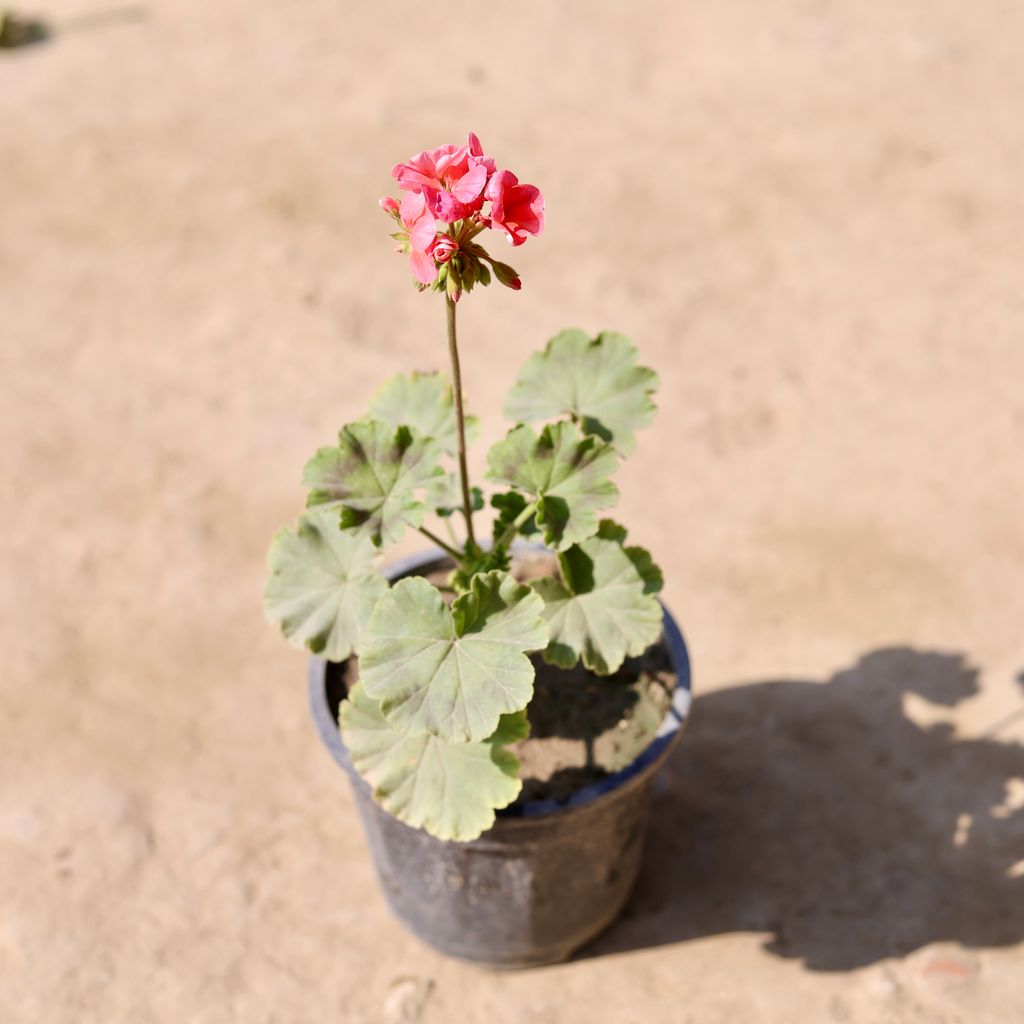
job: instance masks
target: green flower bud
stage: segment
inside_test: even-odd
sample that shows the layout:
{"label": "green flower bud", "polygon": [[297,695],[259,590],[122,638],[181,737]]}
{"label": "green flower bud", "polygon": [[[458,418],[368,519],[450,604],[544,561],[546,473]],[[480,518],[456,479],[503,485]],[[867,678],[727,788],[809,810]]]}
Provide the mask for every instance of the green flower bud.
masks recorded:
{"label": "green flower bud", "polygon": [[448,271],[446,285],[446,291],[449,298],[456,302],[461,298],[462,288],[461,276],[458,269],[452,261],[448,265]]}
{"label": "green flower bud", "polygon": [[469,258],[463,258],[464,268],[461,274],[461,279],[463,287],[466,292],[471,292],[478,279],[477,269],[479,265],[475,259]]}
{"label": "green flower bud", "polygon": [[500,283],[514,290],[520,290],[522,285],[519,277],[516,271],[508,265],[497,261],[492,261],[494,273]]}

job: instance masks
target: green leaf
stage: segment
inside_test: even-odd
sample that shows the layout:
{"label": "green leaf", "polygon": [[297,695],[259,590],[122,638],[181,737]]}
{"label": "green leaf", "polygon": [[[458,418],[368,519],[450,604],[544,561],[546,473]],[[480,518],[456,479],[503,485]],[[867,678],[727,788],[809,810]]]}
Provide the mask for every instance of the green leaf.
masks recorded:
{"label": "green leaf", "polygon": [[416,490],[430,485],[443,471],[438,464],[440,450],[435,440],[414,435],[406,425],[396,429],[379,421],[362,421],[343,427],[337,448],[321,448],[305,466],[302,482],[311,489],[306,505],[341,509],[341,526],[373,541],[378,546],[398,541],[407,526],[415,528],[422,524],[425,504],[414,495]]}
{"label": "green leaf", "polygon": [[533,694],[534,668],[524,652],[542,649],[547,644],[547,631],[542,617],[543,605],[537,595],[505,573],[494,571],[473,577],[471,591],[456,598],[449,610],[438,590],[420,576],[402,580],[380,599],[363,636],[359,667],[368,695],[381,701],[381,711],[390,724],[405,733],[429,733],[449,742],[480,741],[492,735],[502,714],[524,709]]}
{"label": "green leaf", "polygon": [[502,715],[495,733],[490,738],[490,742],[504,745],[528,738],[530,734],[531,729],[526,710],[524,709],[514,713]]}
{"label": "green leaf", "polygon": [[476,575],[497,570],[508,571],[510,564],[510,558],[506,548],[498,544],[487,551],[467,543],[465,554],[458,567],[450,574],[449,583],[458,593],[468,592],[471,588],[473,579]]}
{"label": "green leaf", "polygon": [[654,563],[651,555],[643,547],[625,545],[627,534],[626,528],[609,519],[602,519],[596,535],[602,539],[615,541],[620,544],[644,582],[644,593],[659,593],[663,586],[663,576],[659,567]]}
{"label": "green leaf", "polygon": [[268,620],[279,624],[285,637],[296,647],[304,646],[332,661],[343,661],[357,647],[361,632],[369,619],[377,600],[387,589],[387,582],[374,569],[376,549],[368,539],[340,531],[336,514],[329,511],[315,510],[300,517],[296,530],[282,529],[274,536],[268,555],[269,575],[264,594],[264,605]]}
{"label": "green leaf", "polygon": [[[415,371],[410,374],[398,374],[387,381],[377,392],[371,404],[367,419],[379,420],[395,428],[404,425],[410,427],[422,436],[433,438],[444,451],[455,455],[458,450],[457,423],[452,389],[445,375],[439,372],[423,372]],[[479,426],[476,417],[466,416],[465,423],[468,439],[472,440]]]}
{"label": "green leaf", "polygon": [[658,377],[651,369],[636,366],[637,351],[626,337],[606,331],[593,340],[577,328],[561,332],[550,340],[543,352],[533,355],[522,368],[503,410],[510,420],[530,422],[570,414],[581,424],[585,433],[598,435],[625,455],[634,448],[636,430],[649,424],[657,408],[650,397],[658,388]]}
{"label": "green leaf", "polygon": [[[507,530],[525,510],[529,503],[523,495],[516,491],[510,491],[493,495],[491,499],[491,504],[499,513],[492,526],[493,541],[497,544]],[[531,515],[518,529],[518,534],[525,536],[535,535],[538,531],[535,515]]]}
{"label": "green leaf", "polygon": [[494,810],[508,805],[519,795],[522,783],[517,777],[519,763],[515,756],[501,747],[499,741],[460,743],[449,743],[427,733],[413,735],[395,729],[382,715],[379,704],[368,695],[362,682],[357,684],[339,709],[340,729],[356,770],[372,785],[374,798],[384,809],[411,827],[420,827],[441,840],[471,841],[494,823]]}
{"label": "green leaf", "polygon": [[614,505],[618,499],[618,490],[608,477],[616,469],[618,457],[611,447],[593,436],[583,437],[573,424],[562,422],[545,427],[539,438],[525,425],[514,428],[505,439],[492,446],[488,456],[489,479],[509,483],[537,500],[536,522],[542,528],[545,542],[561,550],[593,534],[597,528],[597,511]]}
{"label": "green leaf", "polygon": [[546,578],[532,581],[531,585],[545,601],[544,616],[549,625],[551,640],[543,655],[547,662],[570,669],[581,658],[588,669],[604,675],[617,671],[626,657],[641,655],[660,635],[663,613],[653,593],[661,587],[661,574],[644,548],[624,546],[625,530],[608,520],[603,520],[598,534],[570,548],[559,556],[562,579]]}
{"label": "green leaf", "polygon": [[[425,498],[426,503],[439,516],[446,518],[457,512],[462,512],[463,502],[460,477],[455,473],[447,473],[433,480]],[[470,491],[471,510],[475,512],[481,510],[484,505],[483,494],[479,487],[471,486]]]}

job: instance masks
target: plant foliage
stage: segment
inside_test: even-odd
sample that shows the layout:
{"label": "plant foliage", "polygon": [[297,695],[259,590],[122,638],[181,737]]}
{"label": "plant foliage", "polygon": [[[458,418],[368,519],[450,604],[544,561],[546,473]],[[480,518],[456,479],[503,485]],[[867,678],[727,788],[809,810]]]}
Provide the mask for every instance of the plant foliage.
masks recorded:
{"label": "plant foliage", "polygon": [[[645,549],[626,545],[626,530],[599,515],[619,500],[612,474],[654,412],[655,374],[637,364],[636,351],[623,336],[569,330],[556,336],[522,368],[504,409],[519,423],[487,453],[488,478],[500,488],[488,498],[494,514],[489,547],[455,534],[486,506],[482,491],[470,487],[468,503],[452,456],[459,455],[458,397],[440,373],[399,374],[378,390],[366,417],[341,428],[337,445],[319,449],[303,470],[309,509],[294,529],[279,530],[271,545],[264,607],[289,641],[337,662],[357,653],[360,680],[340,707],[340,727],[356,768],[373,788],[375,799],[402,821],[444,839],[469,840],[480,834],[519,793],[518,761],[506,746],[527,737],[534,676],[531,651],[558,666],[581,664],[598,674],[610,674],[657,640],[661,629],[660,572]],[[376,556],[410,529],[421,531],[450,554],[455,565],[444,589],[416,576],[389,585],[376,569]],[[517,537],[541,539],[558,553],[558,574],[522,584],[509,574],[511,544]],[[527,424],[547,420],[538,431]]]}
{"label": "plant foliage", "polygon": [[[398,374],[391,378],[378,390],[371,403],[367,418],[383,422],[395,428],[405,425],[422,436],[433,438],[444,452],[454,455],[458,449],[456,413],[451,387],[446,377],[441,372],[423,372],[415,371],[409,374]],[[466,416],[467,434],[471,440],[479,427],[476,417]]]}
{"label": "plant foliage", "polygon": [[602,675],[617,672],[626,657],[640,655],[657,640],[661,629],[662,609],[654,595],[661,588],[661,576],[644,548],[625,546],[625,531],[609,520],[603,520],[597,534],[559,554],[560,578],[541,578],[531,584],[544,601],[544,616],[550,628],[550,643],[543,653],[546,661],[565,668],[572,668],[581,658],[585,667]]}
{"label": "plant foliage", "polygon": [[295,646],[304,646],[332,661],[344,660],[357,648],[361,634],[379,598],[387,589],[387,584],[374,565],[375,547],[366,538],[340,530],[335,513],[317,509],[302,515],[295,530],[284,528],[275,535],[268,556],[269,575],[265,593],[265,607],[269,620],[279,624],[286,638]]}
{"label": "plant foliage", "polygon": [[534,671],[525,653],[546,647],[548,634],[542,615],[544,602],[528,587],[518,583],[508,574],[495,571],[473,576],[471,589],[457,598],[449,609],[440,592],[422,577],[401,580],[379,600],[364,635],[359,670],[368,695],[381,701],[381,713],[392,726],[413,734],[425,732],[449,742],[481,741],[494,733],[503,714],[524,710],[532,694]]}
{"label": "plant foliage", "polygon": [[541,529],[546,543],[560,550],[593,534],[598,524],[597,511],[616,504],[619,492],[610,477],[618,465],[618,457],[611,447],[594,436],[583,436],[573,423],[562,422],[546,426],[538,437],[529,426],[521,425],[512,429],[505,439],[492,446],[488,458],[489,478],[496,482],[509,484],[532,500],[537,524]]}
{"label": "plant foliage", "polygon": [[420,527],[426,507],[418,492],[444,473],[439,463],[440,447],[433,439],[417,435],[406,424],[395,428],[378,420],[369,420],[348,425],[341,430],[337,447],[320,449],[304,468],[303,481],[310,490],[307,501],[309,507],[341,508],[340,528],[369,539],[377,546],[396,542],[407,527]]}
{"label": "plant foliage", "polygon": [[472,840],[493,823],[495,810],[507,806],[515,799],[523,785],[517,776],[519,761],[502,746],[502,737],[480,742],[449,743],[429,733],[410,734],[395,728],[381,712],[379,703],[368,696],[362,681],[353,688],[340,710],[340,728],[355,767],[373,788],[374,797],[387,810],[411,827],[422,827],[440,839]]}
{"label": "plant foliage", "polygon": [[623,335],[605,332],[592,339],[579,329],[568,329],[552,338],[543,351],[532,356],[521,370],[505,404],[505,416],[513,421],[528,422],[550,419],[567,414],[580,424],[585,433],[594,434],[611,443],[624,455],[634,448],[636,430],[649,424],[656,410],[651,395],[657,390],[658,380],[653,370],[636,365],[636,350]]}

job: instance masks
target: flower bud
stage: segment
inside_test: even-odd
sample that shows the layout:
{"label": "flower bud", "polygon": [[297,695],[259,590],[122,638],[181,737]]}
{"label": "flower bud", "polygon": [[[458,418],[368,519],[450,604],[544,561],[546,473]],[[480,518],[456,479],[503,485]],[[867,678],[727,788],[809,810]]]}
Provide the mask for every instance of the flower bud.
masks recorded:
{"label": "flower bud", "polygon": [[454,302],[458,302],[462,293],[462,284],[460,275],[453,264],[449,264],[449,271],[446,282],[446,293]]}
{"label": "flower bud", "polygon": [[521,280],[515,270],[508,265],[497,261],[492,261],[494,273],[500,283],[514,290],[520,290],[522,286]]}
{"label": "flower bud", "polygon": [[452,237],[445,235],[438,237],[434,245],[432,254],[435,260],[440,264],[447,263],[455,253],[459,251],[458,243]]}
{"label": "flower bud", "polygon": [[465,292],[471,292],[477,281],[477,268],[479,265],[475,260],[469,259],[464,255],[461,258],[462,265],[461,276],[462,285]]}
{"label": "flower bud", "polygon": [[393,198],[386,196],[379,198],[378,204],[383,211],[389,215],[397,218],[399,215],[399,203]]}

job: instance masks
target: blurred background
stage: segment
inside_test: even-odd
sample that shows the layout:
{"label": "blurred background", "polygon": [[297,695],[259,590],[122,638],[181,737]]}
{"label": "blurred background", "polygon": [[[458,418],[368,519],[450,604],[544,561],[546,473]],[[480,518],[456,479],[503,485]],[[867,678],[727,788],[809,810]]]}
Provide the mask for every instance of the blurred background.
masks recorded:
{"label": "blurred background", "polygon": [[[46,22],[48,38],[0,51],[0,503],[0,1019],[13,1022],[432,1021],[871,1021],[1008,1021],[1024,1015],[1024,703],[1018,675],[1024,670],[1024,198],[1024,7],[1015,2],[784,0],[612,4],[530,0],[511,6],[243,2],[59,0],[16,12]],[[301,466],[395,371],[446,367],[443,302],[415,291],[376,198],[393,191],[392,164],[467,133],[547,198],[547,230],[512,255],[523,290],[479,289],[459,305],[463,371],[470,408],[483,420],[474,466],[504,429],[500,401],[525,358],[565,325],[627,333],[662,377],[658,417],[619,474],[619,517],[664,567],[668,601],[690,639],[697,697],[691,730],[666,774],[642,883],[625,921],[585,957],[556,969],[496,976],[444,960],[404,933],[386,911],[345,783],[316,740],[305,709],[304,659],[264,623],[260,601],[268,539],[302,509]]]}

